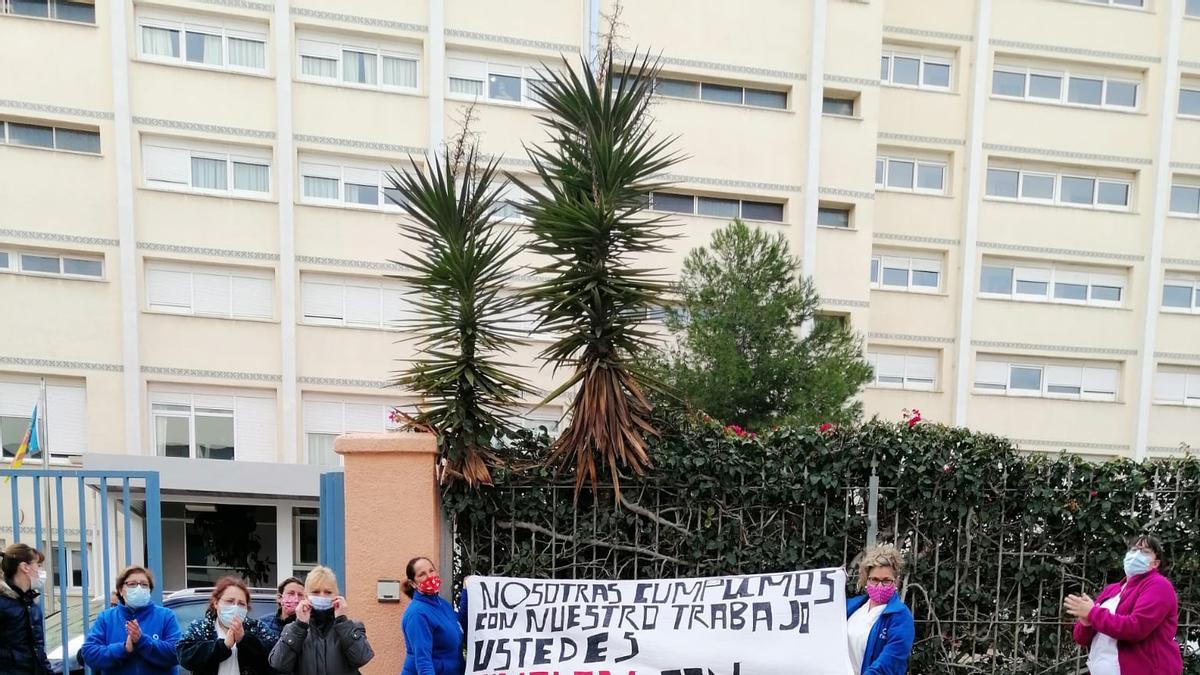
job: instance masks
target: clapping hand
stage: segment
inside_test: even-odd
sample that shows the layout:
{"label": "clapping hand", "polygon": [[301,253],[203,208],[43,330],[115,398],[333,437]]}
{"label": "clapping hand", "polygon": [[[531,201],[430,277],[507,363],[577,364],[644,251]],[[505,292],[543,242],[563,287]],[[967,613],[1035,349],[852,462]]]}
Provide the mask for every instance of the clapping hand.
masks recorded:
{"label": "clapping hand", "polygon": [[228,648],[232,649],[234,645],[240,642],[244,636],[244,627],[242,619],[235,617],[228,629],[226,634],[225,643]]}
{"label": "clapping hand", "polygon": [[129,653],[133,652],[135,644],[140,641],[141,635],[140,626],[136,620],[130,620],[125,623],[125,627],[127,636],[125,643],[125,650]]}
{"label": "clapping hand", "polygon": [[1069,615],[1073,616],[1086,626],[1091,626],[1088,617],[1095,604],[1092,598],[1086,594],[1073,595],[1073,594],[1065,597],[1063,605]]}

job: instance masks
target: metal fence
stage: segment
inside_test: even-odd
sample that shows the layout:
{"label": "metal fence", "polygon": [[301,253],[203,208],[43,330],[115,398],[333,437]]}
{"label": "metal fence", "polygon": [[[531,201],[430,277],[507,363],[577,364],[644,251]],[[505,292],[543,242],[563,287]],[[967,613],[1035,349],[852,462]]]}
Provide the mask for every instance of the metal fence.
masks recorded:
{"label": "metal fence", "polygon": [[[1067,516],[1060,522],[1029,514],[1031,496],[1012,489],[988,497],[985,511],[961,506],[954,495],[929,494],[925,500],[906,497],[893,487],[845,486],[827,491],[818,498],[779,507],[778,495],[760,498],[752,486],[741,499],[699,500],[677,487],[658,484],[626,488],[626,504],[619,510],[585,496],[577,503],[572,485],[497,486],[484,501],[453,515],[456,576],[474,573],[542,578],[665,578],[763,572],[846,565],[854,579],[855,558],[877,528],[879,540],[900,545],[908,562],[901,579],[901,592],[919,624],[911,673],[930,673],[1055,675],[1086,672],[1086,659],[1071,640],[1070,623],[1060,607],[1065,594],[1085,591],[1093,595],[1118,576],[1125,543],[1112,532],[1078,532],[1088,524],[1070,522],[1070,491],[1062,491]],[[1200,521],[1196,498],[1177,487],[1137,493],[1129,505],[1113,504],[1113,522],[1135,513],[1154,512],[1160,524],[1171,518],[1186,528]],[[1170,551],[1182,563],[1168,572],[1180,594],[1180,642],[1192,646],[1199,637],[1196,549]],[[708,555],[705,544],[723,535],[738,537],[743,555]]]}

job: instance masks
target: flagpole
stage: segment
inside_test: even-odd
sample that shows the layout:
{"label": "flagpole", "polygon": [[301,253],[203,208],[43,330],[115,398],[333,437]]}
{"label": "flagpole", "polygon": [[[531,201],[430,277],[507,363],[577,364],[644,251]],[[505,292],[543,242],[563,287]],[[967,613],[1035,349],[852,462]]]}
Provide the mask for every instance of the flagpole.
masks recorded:
{"label": "flagpole", "polygon": [[[56,563],[52,550],[53,537],[52,533],[54,519],[50,516],[51,503],[50,492],[55,483],[47,476],[43,493],[43,512],[46,517],[45,539],[42,550],[46,556],[44,565],[47,569],[48,580],[52,583],[54,576],[54,567]],[[38,425],[39,447],[41,455],[43,470],[49,470],[50,466],[49,457],[47,420],[48,416],[46,386],[45,378],[40,379],[40,401],[41,419]],[[55,596],[53,592],[47,593],[43,590],[43,596],[47,598],[47,612],[52,612]]]}

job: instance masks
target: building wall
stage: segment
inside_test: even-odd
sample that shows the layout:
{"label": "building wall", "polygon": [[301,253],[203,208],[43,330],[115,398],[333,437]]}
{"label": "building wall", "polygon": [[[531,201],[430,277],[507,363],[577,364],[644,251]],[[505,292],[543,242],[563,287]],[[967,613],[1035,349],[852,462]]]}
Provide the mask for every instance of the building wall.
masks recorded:
{"label": "building wall", "polygon": [[[901,408],[919,407],[926,418],[1007,434],[1027,448],[1137,457],[1176,453],[1181,443],[1198,443],[1200,387],[1190,396],[1187,374],[1200,372],[1200,308],[1177,312],[1162,308],[1163,279],[1200,279],[1198,216],[1170,212],[1171,184],[1200,185],[1200,115],[1176,115],[1181,86],[1200,90],[1200,19],[1184,16],[1184,0],[1146,0],[1143,9],[1065,0],[762,1],[753,9],[714,0],[679,5],[655,0],[624,4],[619,47],[652,47],[666,78],[784,93],[783,109],[661,96],[653,110],[660,134],[676,136],[686,159],[671,171],[677,193],[783,204],[781,220],[754,224],[787,237],[815,279],[827,313],[845,315],[871,355],[935,372],[931,382],[888,372],[861,393],[868,414],[897,419]],[[500,4],[471,0],[313,3],[164,0],[153,3],[99,1],[94,24],[0,14],[0,59],[40,66],[8,70],[0,104],[0,120],[99,132],[100,152],[73,152],[0,144],[0,252],[65,254],[103,262],[99,277],[0,273],[0,310],[20,327],[0,335],[0,383],[47,376],[84,382],[85,407],[49,412],[86,419],[85,447],[53,450],[158,453],[154,391],[266,399],[274,415],[233,406],[240,458],[309,462],[312,434],[383,430],[388,423],[365,407],[409,404],[404,393],[382,387],[412,348],[382,322],[397,307],[383,299],[376,324],[311,319],[306,280],[387,294],[391,264],[408,242],[397,232],[398,211],[346,203],[344,182],[422,155],[453,133],[469,100],[448,77],[505,75],[587,49],[600,18],[586,1],[532,0]],[[1083,176],[1128,186],[1128,206],[1111,210],[1005,198],[989,185],[989,167],[1032,175]],[[1051,280],[1041,301],[983,292],[984,270],[1008,265],[1068,283],[1082,274],[1120,279],[1120,301],[1106,304],[1054,303]],[[484,95],[477,108],[481,146],[514,172],[529,171],[522,145],[545,138],[532,107]],[[1103,78],[1118,104],[1124,82],[1138,85],[1134,106],[1086,106],[1007,97],[996,67],[1081,80]],[[1057,382],[1058,398],[978,386],[981,356]],[[677,217],[681,238],[652,262],[673,271],[727,219],[697,215]],[[189,63],[188,28],[218,36],[224,59],[258,60],[245,41],[260,41],[262,68]],[[876,157],[891,158],[901,179],[907,160],[940,174],[941,190],[898,189],[872,174]],[[933,288],[870,281],[874,257],[882,268],[899,260],[939,270]],[[302,402],[312,397],[345,403],[342,430],[307,425]],[[346,85],[346,49],[370,54],[379,86]],[[307,178],[315,164],[335,172],[344,186],[334,199],[317,199]],[[1117,370],[1115,387],[1094,397],[1071,389],[1090,369]],[[207,159],[225,163],[226,190],[199,191],[174,181],[204,180]],[[162,303],[180,289],[154,285],[190,268],[191,309]],[[536,368],[537,340],[514,358],[542,388],[555,383],[550,370]],[[852,115],[824,114],[809,104],[816,87],[823,98],[854,99]],[[1184,393],[1171,405],[1154,380],[1161,369],[1184,375]],[[818,225],[817,206],[850,210],[849,227]],[[178,57],[155,56],[165,45],[162,30],[177,30]],[[332,79],[314,76],[314,58],[333,58]],[[266,278],[269,292],[252,300],[245,279]],[[225,297],[213,293],[214,275],[234,278]],[[911,57],[920,59],[918,86],[905,85]]]}

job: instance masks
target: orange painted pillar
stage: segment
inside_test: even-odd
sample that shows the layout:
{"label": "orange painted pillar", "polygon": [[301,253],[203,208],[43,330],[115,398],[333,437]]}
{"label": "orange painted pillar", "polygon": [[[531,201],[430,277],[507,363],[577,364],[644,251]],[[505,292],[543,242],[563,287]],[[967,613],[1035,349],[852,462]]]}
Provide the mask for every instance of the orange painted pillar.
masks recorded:
{"label": "orange painted pillar", "polygon": [[439,492],[436,474],[436,441],[433,435],[413,433],[359,433],[340,436],[335,443],[335,451],[345,457],[345,552],[347,584],[343,590],[350,605],[350,617],[364,622],[375,656],[363,671],[364,675],[400,673],[404,658],[404,645],[401,630],[401,618],[409,600],[405,596],[401,602],[379,602],[376,583],[380,580],[404,580],[406,561],[417,556],[428,556],[442,567],[439,557],[441,533]]}

